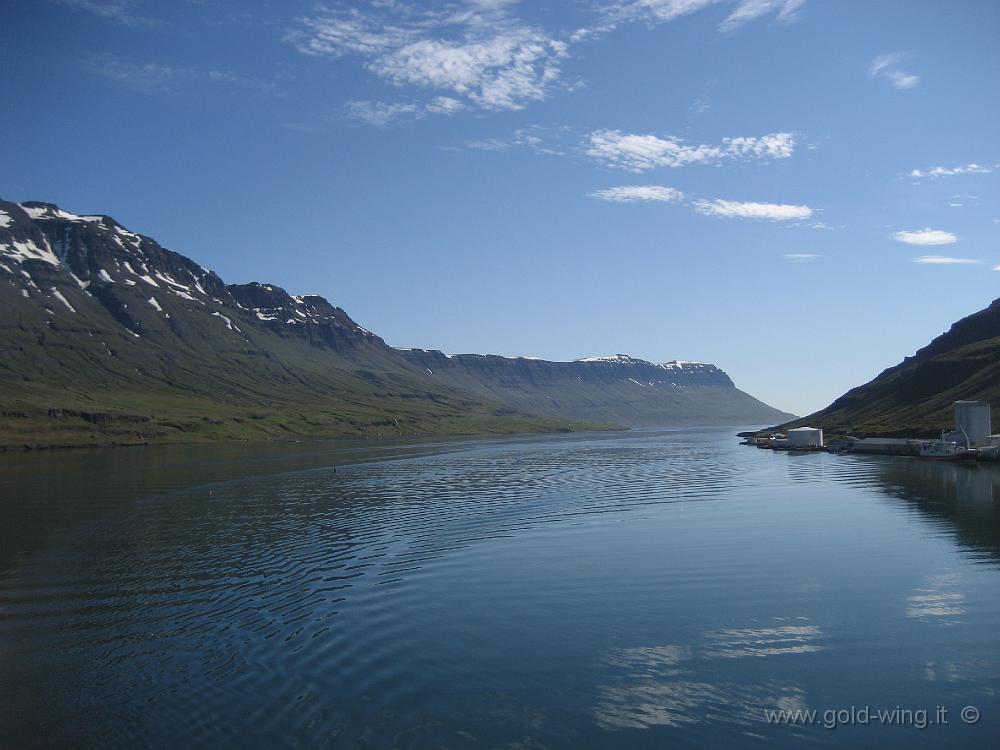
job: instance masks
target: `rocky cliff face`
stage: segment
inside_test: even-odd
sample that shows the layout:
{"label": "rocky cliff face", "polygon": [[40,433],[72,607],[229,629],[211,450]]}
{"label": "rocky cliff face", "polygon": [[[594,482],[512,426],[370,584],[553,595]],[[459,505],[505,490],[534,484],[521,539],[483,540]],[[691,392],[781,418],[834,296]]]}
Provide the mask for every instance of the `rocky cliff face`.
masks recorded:
{"label": "rocky cliff face", "polygon": [[212,271],[103,215],[76,215],[48,202],[0,203],[0,446],[129,442],[306,435],[391,435],[442,432],[475,432],[565,429],[568,421],[625,424],[764,424],[786,417],[736,390],[726,374],[711,364],[674,362],[657,365],[621,355],[564,363],[474,355],[448,356],[434,351],[394,349],[318,295],[295,296],[274,285],[259,283],[228,285]]}
{"label": "rocky cliff face", "polygon": [[946,332],[896,366],[886,370],[870,382],[849,391],[823,410],[790,424],[796,426],[807,423],[825,427],[827,431],[863,435],[932,436],[954,425],[953,401],[962,399],[987,400],[995,406],[1000,405],[1000,299],[986,308],[957,322]]}

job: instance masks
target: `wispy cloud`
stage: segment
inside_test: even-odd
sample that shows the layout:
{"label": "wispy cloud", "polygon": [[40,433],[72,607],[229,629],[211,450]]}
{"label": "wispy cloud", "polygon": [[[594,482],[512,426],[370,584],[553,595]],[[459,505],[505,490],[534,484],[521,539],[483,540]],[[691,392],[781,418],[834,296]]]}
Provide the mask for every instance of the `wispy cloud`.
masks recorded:
{"label": "wispy cloud", "polygon": [[[545,30],[514,15],[515,0],[457,0],[422,9],[392,0],[375,0],[367,8],[337,9],[320,6],[312,13],[298,18],[284,36],[301,54],[324,59],[356,58],[367,71],[391,84],[440,94],[473,110],[518,110],[549,97],[556,89],[571,90],[578,84],[565,82],[561,65],[569,57],[571,45],[609,33],[624,23],[639,21],[655,25],[719,4],[732,8],[718,28],[727,33],[770,14],[783,24],[794,20],[804,0],[620,0],[599,6],[595,25],[569,32]],[[460,107],[426,104],[426,113],[452,113]],[[96,2],[100,0],[67,0],[71,2]]]}
{"label": "wispy cloud", "polygon": [[410,120],[417,119],[423,116],[421,108],[413,104],[387,103],[379,101],[356,100],[348,102],[345,106],[345,110],[348,116],[354,119],[362,121],[377,127],[383,127],[391,123],[401,120]]}
{"label": "wispy cloud", "polygon": [[1000,271],[1000,265],[994,265],[992,268],[993,271]]}
{"label": "wispy cloud", "polygon": [[698,212],[706,215],[730,218],[743,218],[762,219],[774,221],[784,221],[809,218],[813,212],[810,206],[751,202],[739,202],[720,199],[713,200],[701,200],[695,201],[694,206]]}
{"label": "wispy cloud", "polygon": [[451,97],[439,96],[424,104],[409,102],[387,102],[375,100],[353,100],[346,103],[343,108],[349,118],[361,121],[376,127],[382,127],[421,119],[429,114],[450,115],[463,111],[468,107],[462,102]]}
{"label": "wispy cloud", "polygon": [[913,259],[912,263],[931,265],[968,265],[979,264],[980,261],[973,259],[951,257],[935,255],[926,255]]}
{"label": "wispy cloud", "polygon": [[121,24],[131,26],[154,26],[157,22],[153,19],[142,14],[138,11],[141,3],[134,0],[58,0],[61,5],[88,13]]}
{"label": "wispy cloud", "polygon": [[712,92],[718,83],[717,79],[710,79],[703,88],[701,92],[692,103],[691,110],[694,114],[700,115],[709,111],[712,106]]}
{"label": "wispy cloud", "polygon": [[872,77],[885,80],[896,89],[904,90],[913,88],[919,83],[920,77],[905,71],[899,66],[908,57],[903,53],[895,53],[879,55],[874,59],[869,68],[869,73]]}
{"label": "wispy cloud", "polygon": [[[684,193],[674,188],[657,185],[630,185],[597,190],[588,194],[589,197],[617,203],[640,202],[665,202],[674,203],[684,200],[687,205],[703,215],[727,218],[738,218],[759,219],[780,222],[789,222],[796,226],[809,226],[800,221],[812,217],[813,209],[806,205],[798,205],[755,202],[741,202],[722,199],[686,198]],[[806,261],[816,259],[819,255],[803,253],[784,255],[788,261]]]}
{"label": "wispy cloud", "polygon": [[[604,10],[602,32],[628,21],[642,21],[651,25],[673,21],[681,17],[695,13],[711,6],[723,4],[734,4],[718,0],[625,0],[609,6]],[[789,23],[797,19],[797,12],[806,0],[737,0],[733,9],[719,25],[720,31],[727,32],[735,31],[750,22],[770,14],[775,14],[778,22]]]}
{"label": "wispy cloud", "polygon": [[463,102],[455,98],[444,96],[437,96],[425,106],[426,111],[437,114],[453,114],[468,108]]}
{"label": "wispy cloud", "polygon": [[591,132],[584,144],[585,154],[606,165],[634,172],[641,172],[660,167],[676,168],[698,163],[717,163],[729,159],[755,159],[762,160],[788,158],[794,152],[795,140],[793,133],[774,133],[758,137],[744,137],[726,138],[718,145],[693,145],[673,136],[659,136],[648,134],[630,134],[617,130],[604,130]]}
{"label": "wispy cloud", "polygon": [[817,254],[807,253],[788,253],[783,256],[786,261],[794,263],[812,262],[821,257]]}
{"label": "wispy cloud", "polygon": [[935,166],[925,170],[913,169],[906,176],[913,178],[934,178],[966,174],[988,174],[994,170],[990,167],[973,163],[951,167]]}
{"label": "wispy cloud", "polygon": [[791,23],[797,19],[797,12],[806,0],[742,0],[720,25],[720,30],[726,32],[734,31],[748,23],[769,14],[776,14],[776,20],[781,23]]}
{"label": "wispy cloud", "polygon": [[684,194],[680,191],[670,187],[655,185],[643,185],[641,186],[623,186],[604,189],[595,191],[587,194],[591,197],[612,202],[675,202],[683,198]]}
{"label": "wispy cloud", "polygon": [[562,156],[566,153],[563,145],[565,137],[572,131],[567,127],[531,125],[514,130],[512,136],[462,141],[458,146],[446,147],[450,150],[467,149],[483,151],[504,151],[522,149],[533,151],[537,153],[549,155]]}
{"label": "wispy cloud", "polygon": [[[561,76],[560,62],[567,56],[567,43],[508,14],[508,3],[501,0],[470,0],[437,10],[420,11],[391,2],[378,3],[372,11],[337,11],[324,9],[311,16],[300,18],[286,37],[301,53],[315,57],[338,58],[355,55],[370,72],[392,84],[445,93],[448,113],[457,110],[453,102],[488,110],[519,110],[529,102],[544,100]],[[429,111],[440,111],[440,103],[429,106]]]}
{"label": "wispy cloud", "polygon": [[87,67],[92,74],[108,79],[138,91],[149,92],[167,89],[181,79],[184,74],[180,69],[171,66],[150,62],[140,63],[107,58],[90,62]]}
{"label": "wispy cloud", "polygon": [[241,76],[223,68],[207,68],[181,67],[154,62],[140,62],[107,56],[91,60],[84,65],[92,75],[107,79],[142,93],[171,92],[197,84],[234,89],[250,90],[259,94],[276,92],[277,80],[267,80]]}
{"label": "wispy cloud", "polygon": [[926,228],[921,230],[899,231],[891,236],[896,240],[910,245],[930,246],[952,244],[958,241],[958,236],[950,232],[934,229]]}

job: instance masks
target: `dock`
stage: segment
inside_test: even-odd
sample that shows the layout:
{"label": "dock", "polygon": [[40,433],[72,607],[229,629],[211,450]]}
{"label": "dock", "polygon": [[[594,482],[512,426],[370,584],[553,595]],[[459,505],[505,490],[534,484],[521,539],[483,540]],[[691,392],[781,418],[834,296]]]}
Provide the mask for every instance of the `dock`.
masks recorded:
{"label": "dock", "polygon": [[822,428],[805,426],[781,432],[740,433],[745,439],[743,444],[763,449],[794,452],[809,451],[926,457],[942,446],[950,446],[955,452],[954,458],[963,460],[1000,461],[1000,435],[992,433],[990,403],[983,401],[955,401],[955,429],[943,432],[939,439],[897,437],[856,437],[850,436],[824,441]]}

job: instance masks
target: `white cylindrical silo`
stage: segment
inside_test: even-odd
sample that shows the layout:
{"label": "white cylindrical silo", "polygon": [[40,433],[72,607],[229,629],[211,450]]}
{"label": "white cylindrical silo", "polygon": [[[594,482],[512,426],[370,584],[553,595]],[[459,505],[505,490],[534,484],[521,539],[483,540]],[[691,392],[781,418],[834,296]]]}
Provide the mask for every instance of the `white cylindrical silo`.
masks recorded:
{"label": "white cylindrical silo", "polygon": [[964,433],[968,438],[970,448],[988,445],[990,436],[992,432],[990,406],[987,401],[956,401],[954,405],[956,430]]}

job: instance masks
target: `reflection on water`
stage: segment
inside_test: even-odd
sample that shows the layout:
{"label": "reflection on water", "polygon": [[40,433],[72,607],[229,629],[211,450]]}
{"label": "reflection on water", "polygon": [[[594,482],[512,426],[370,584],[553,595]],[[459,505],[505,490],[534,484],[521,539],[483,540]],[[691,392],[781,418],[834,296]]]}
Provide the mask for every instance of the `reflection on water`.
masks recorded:
{"label": "reflection on water", "polygon": [[614,683],[602,687],[595,715],[598,724],[607,729],[643,729],[659,725],[670,726],[714,722],[751,726],[760,722],[766,709],[806,709],[804,689],[797,685],[771,682],[760,684],[742,684],[729,681],[703,682],[710,669],[703,662],[710,659],[777,656],[785,654],[803,654],[822,650],[820,629],[813,625],[775,625],[770,627],[720,630],[704,633],[698,647],[670,645],[611,650],[607,662],[619,673]]}
{"label": "reflection on water", "polygon": [[[739,447],[728,430],[397,443],[312,443],[72,452],[0,456],[0,687],[9,698],[0,705],[0,733],[14,747],[593,747],[879,745],[989,747],[1000,721],[1000,517],[995,500],[1000,467],[946,465],[894,458],[777,453]],[[768,727],[764,710],[864,706],[979,706],[981,724],[909,731],[897,727]]]}
{"label": "reflection on water", "polygon": [[965,597],[960,589],[958,580],[954,574],[940,576],[931,576],[925,584],[908,597],[907,616],[918,618],[939,618],[942,622],[949,623],[958,622],[965,611],[963,605]]}
{"label": "reflection on water", "polygon": [[[940,528],[955,535],[958,543],[976,553],[984,561],[995,565],[1000,553],[1000,464],[940,462],[885,458],[881,460],[866,459],[876,471],[881,488],[886,494],[904,500],[907,505],[933,519],[940,519],[947,522]],[[863,457],[851,457],[865,462]]]}

